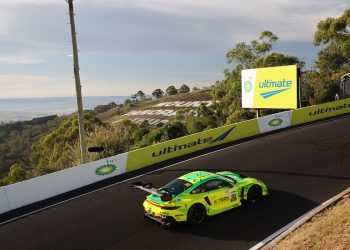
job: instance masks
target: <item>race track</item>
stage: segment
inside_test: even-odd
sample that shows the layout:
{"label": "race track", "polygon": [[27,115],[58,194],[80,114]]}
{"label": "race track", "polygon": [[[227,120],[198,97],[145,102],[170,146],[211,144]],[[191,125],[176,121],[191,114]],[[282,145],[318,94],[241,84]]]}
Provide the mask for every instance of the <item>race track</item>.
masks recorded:
{"label": "race track", "polygon": [[[350,116],[339,119],[264,137],[196,158],[102,190],[98,191],[4,225],[0,226],[0,248],[5,250],[18,249],[121,249],[248,249],[285,225],[350,186]],[[141,190],[130,189],[130,183],[137,181],[153,182],[155,186],[160,186],[181,175],[194,170],[206,170],[210,171],[229,170],[246,175],[259,178],[267,184],[271,194],[269,198],[254,206],[242,207],[211,218],[201,226],[180,225],[171,230],[163,230],[158,224],[143,219],[142,203],[146,195]]]}

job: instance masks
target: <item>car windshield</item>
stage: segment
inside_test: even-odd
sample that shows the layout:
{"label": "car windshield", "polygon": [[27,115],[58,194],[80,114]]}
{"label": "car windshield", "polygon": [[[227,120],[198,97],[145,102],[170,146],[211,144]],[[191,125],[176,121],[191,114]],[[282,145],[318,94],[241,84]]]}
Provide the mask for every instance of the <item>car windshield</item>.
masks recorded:
{"label": "car windshield", "polygon": [[191,183],[181,179],[176,179],[166,185],[161,189],[167,192],[176,196],[181,193],[193,185]]}

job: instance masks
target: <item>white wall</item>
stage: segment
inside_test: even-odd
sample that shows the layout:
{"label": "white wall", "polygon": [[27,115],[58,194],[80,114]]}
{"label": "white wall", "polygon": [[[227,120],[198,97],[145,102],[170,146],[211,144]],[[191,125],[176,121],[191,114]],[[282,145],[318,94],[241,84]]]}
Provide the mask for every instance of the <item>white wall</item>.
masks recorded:
{"label": "white wall", "polygon": [[10,208],[7,200],[5,191],[5,187],[0,187],[0,214],[6,212],[10,210]]}
{"label": "white wall", "polygon": [[284,112],[278,113],[258,118],[258,122],[260,131],[260,133],[264,133],[268,132],[287,127],[291,126],[291,122],[292,112],[294,111],[286,111]]}
{"label": "white wall", "polygon": [[[13,184],[5,187],[11,210],[64,193],[90,184],[114,176],[125,173],[125,170],[127,158],[127,153],[107,158],[101,160],[53,173],[42,176],[18,183]],[[111,166],[111,164],[117,168],[112,173],[104,172],[100,173],[106,175],[98,175],[95,171],[99,168],[107,165]]]}

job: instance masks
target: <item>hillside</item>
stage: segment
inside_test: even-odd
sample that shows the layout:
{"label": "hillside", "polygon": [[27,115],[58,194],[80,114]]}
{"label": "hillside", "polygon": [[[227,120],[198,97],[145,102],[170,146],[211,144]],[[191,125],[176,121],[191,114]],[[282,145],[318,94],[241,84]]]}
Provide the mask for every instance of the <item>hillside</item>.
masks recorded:
{"label": "hillside", "polygon": [[211,99],[210,90],[205,90],[207,91],[193,92],[184,94],[180,94],[173,96],[168,96],[157,99],[151,100],[147,100],[140,102],[136,102],[129,105],[112,109],[97,115],[98,118],[103,121],[112,124],[114,124],[121,120],[126,119],[130,120],[136,124],[141,124],[145,120],[147,120],[149,124],[154,126],[163,123],[163,124],[168,122],[174,120],[177,111],[186,109],[188,111],[196,111],[199,105],[203,103],[207,106],[211,106]]}

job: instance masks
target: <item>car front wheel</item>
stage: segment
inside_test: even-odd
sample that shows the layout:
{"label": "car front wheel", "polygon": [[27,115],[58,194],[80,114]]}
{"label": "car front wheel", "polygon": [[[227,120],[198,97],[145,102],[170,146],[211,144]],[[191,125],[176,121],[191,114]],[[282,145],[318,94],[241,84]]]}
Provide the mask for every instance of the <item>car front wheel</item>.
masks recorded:
{"label": "car front wheel", "polygon": [[195,204],[190,208],[188,212],[188,216],[187,221],[192,224],[200,224],[204,222],[206,217],[206,210],[204,206],[200,204]]}
{"label": "car front wheel", "polygon": [[262,191],[261,187],[257,185],[254,185],[250,187],[247,194],[247,201],[252,204],[255,203],[256,203],[262,199]]}

